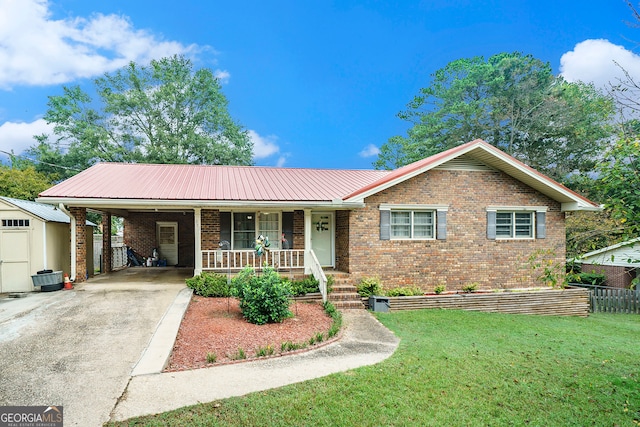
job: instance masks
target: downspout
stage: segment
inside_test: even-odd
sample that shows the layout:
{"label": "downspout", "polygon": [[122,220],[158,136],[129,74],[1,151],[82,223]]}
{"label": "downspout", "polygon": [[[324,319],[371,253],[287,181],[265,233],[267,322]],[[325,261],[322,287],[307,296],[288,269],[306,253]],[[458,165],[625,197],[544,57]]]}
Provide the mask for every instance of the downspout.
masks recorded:
{"label": "downspout", "polygon": [[61,202],[58,206],[59,209],[66,214],[70,218],[71,236],[71,267],[70,281],[75,281],[77,269],[76,264],[77,255],[76,252],[76,242],[77,238],[76,233],[76,219],[65,207]]}
{"label": "downspout", "polygon": [[43,226],[43,237],[42,235],[43,241],[43,270],[47,270],[48,266],[47,255],[47,232],[46,230],[47,222],[46,220],[42,222]]}

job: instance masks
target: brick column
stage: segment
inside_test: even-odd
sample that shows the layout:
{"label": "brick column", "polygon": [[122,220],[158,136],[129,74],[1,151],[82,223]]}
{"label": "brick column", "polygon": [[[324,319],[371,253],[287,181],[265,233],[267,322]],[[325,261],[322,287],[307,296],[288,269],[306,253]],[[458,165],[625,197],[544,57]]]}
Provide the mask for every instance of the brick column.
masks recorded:
{"label": "brick column", "polygon": [[111,229],[111,225],[112,215],[103,211],[102,216],[102,231],[103,229],[102,238],[102,264],[101,273],[108,273],[112,271],[112,255],[111,234],[110,236]]}
{"label": "brick column", "polygon": [[76,218],[76,245],[75,249],[76,253],[76,272],[75,283],[85,282],[86,278],[87,272],[86,266],[87,262],[86,257],[86,209],[79,207],[70,207],[69,211]]}

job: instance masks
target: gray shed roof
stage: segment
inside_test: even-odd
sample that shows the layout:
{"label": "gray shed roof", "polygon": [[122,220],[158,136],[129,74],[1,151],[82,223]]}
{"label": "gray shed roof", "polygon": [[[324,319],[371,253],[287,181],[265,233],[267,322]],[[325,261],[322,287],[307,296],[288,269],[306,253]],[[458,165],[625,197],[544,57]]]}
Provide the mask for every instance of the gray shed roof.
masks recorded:
{"label": "gray shed roof", "polygon": [[0,196],[0,199],[17,207],[48,222],[70,223],[70,218],[62,211],[51,205],[45,204],[24,200],[16,199],[8,197]]}

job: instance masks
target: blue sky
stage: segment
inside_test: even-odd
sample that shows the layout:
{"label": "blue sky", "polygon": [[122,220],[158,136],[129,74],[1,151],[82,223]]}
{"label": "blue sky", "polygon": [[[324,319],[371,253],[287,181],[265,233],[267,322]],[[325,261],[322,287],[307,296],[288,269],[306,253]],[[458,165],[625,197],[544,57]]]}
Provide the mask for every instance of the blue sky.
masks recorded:
{"label": "blue sky", "polygon": [[232,116],[249,131],[255,144],[255,164],[271,166],[370,169],[378,148],[394,135],[404,134],[409,125],[395,116],[420,89],[429,85],[431,74],[454,59],[516,51],[528,53],[551,64],[555,72],[572,81],[581,80],[603,87],[620,75],[614,60],[640,79],[640,58],[636,53],[640,30],[626,24],[634,19],[624,0],[548,1],[478,0],[438,1],[196,1],[164,2],[156,0],[0,0],[0,150],[20,152],[34,143],[31,135],[52,132],[42,118],[49,95],[61,94],[63,85],[86,84],[103,73],[113,71],[133,60],[139,63],[174,54],[185,54],[199,67],[210,67],[221,78]]}

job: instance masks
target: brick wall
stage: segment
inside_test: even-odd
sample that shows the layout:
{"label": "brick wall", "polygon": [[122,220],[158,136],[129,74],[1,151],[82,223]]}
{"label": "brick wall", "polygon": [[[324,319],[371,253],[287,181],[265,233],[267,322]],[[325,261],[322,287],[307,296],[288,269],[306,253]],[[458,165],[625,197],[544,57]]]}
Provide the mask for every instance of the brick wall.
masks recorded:
{"label": "brick wall", "polygon": [[[386,287],[403,286],[418,286],[427,291],[433,290],[434,286],[445,282],[448,290],[456,290],[471,282],[478,282],[481,288],[507,288],[539,286],[526,260],[537,250],[554,250],[554,262],[565,263],[565,237],[564,214],[560,210],[560,204],[505,174],[497,171],[456,171],[432,170],[367,198],[365,208],[352,211],[349,216],[349,269],[355,282],[362,277],[378,275]],[[380,203],[447,205],[447,239],[422,241],[398,240],[381,241],[379,231]],[[486,206],[548,206],[546,217],[547,238],[534,240],[489,240],[486,236]]]}
{"label": "brick wall", "polygon": [[349,271],[349,221],[350,211],[336,211],[335,216],[335,220],[336,224],[335,229],[335,261],[336,269],[342,271]]}
{"label": "brick wall", "polygon": [[112,255],[111,232],[111,220],[112,216],[107,213],[102,213],[102,228],[103,232],[102,237],[102,260],[101,271],[107,273],[112,271]]}
{"label": "brick wall", "polygon": [[294,212],[293,243],[293,248],[298,249],[305,249],[304,223],[304,211],[300,210],[296,210]]}
{"label": "brick wall", "polygon": [[178,264],[186,266],[194,266],[195,261],[194,213],[188,211],[183,214],[182,212],[157,212],[139,213],[133,212],[128,216],[124,218],[124,228],[123,235],[125,244],[131,247],[142,256],[146,257],[150,257],[157,246],[156,222],[161,221],[174,222],[178,222]]}
{"label": "brick wall", "polygon": [[602,274],[606,276],[605,285],[616,288],[629,289],[631,282],[636,276],[636,269],[628,267],[620,266],[594,265],[593,264],[582,264],[581,268],[582,272]]}
{"label": "brick wall", "polygon": [[75,282],[77,283],[84,282],[87,277],[87,248],[86,225],[86,209],[78,207],[70,207],[69,212],[75,217],[76,223],[76,273]]}

